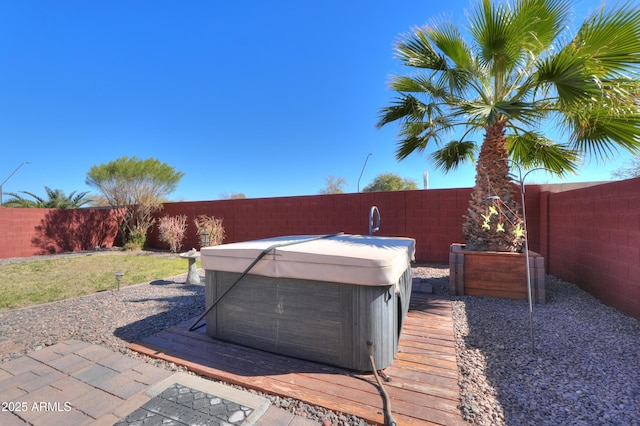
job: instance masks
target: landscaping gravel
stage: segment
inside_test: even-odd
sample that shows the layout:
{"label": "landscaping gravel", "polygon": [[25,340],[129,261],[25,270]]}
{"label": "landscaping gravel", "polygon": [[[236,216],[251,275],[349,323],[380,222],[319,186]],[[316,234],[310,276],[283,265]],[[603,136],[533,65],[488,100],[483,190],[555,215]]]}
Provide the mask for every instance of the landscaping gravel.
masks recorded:
{"label": "landscaping gravel", "polygon": [[[640,425],[640,322],[605,305],[576,286],[547,275],[546,286],[546,304],[533,306],[533,349],[528,302],[474,297],[457,297],[452,301],[461,397],[461,412],[465,420],[481,425]],[[448,273],[433,288],[448,294]]]}
{"label": "landscaping gravel", "polygon": [[[534,306],[533,319],[536,352],[532,352],[527,302],[473,297],[457,297],[452,301],[461,394],[460,408],[463,418],[471,423],[482,425],[587,425],[598,424],[627,425],[640,424],[640,322],[604,305],[574,285],[547,276],[547,304]],[[186,370],[174,364],[146,357],[127,349],[126,345],[203,313],[204,289],[203,285],[185,285],[185,275],[78,298],[22,309],[0,312],[0,363],[66,339],[77,339],[105,346],[164,368],[179,371]],[[327,425],[363,425],[360,419],[308,405],[292,399],[265,395],[277,406]],[[448,267],[422,264],[413,268],[413,275],[431,284],[436,294],[448,294]]]}

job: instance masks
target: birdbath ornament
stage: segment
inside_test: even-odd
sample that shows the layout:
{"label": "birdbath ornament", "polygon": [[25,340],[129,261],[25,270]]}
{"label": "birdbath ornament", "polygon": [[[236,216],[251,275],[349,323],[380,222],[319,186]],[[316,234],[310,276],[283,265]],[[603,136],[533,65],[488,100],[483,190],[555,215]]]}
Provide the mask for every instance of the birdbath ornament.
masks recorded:
{"label": "birdbath ornament", "polygon": [[187,252],[183,253],[182,252],[179,256],[188,260],[188,273],[186,281],[186,284],[200,284],[201,282],[196,265],[196,260],[200,257],[200,253],[194,248],[193,248]]}

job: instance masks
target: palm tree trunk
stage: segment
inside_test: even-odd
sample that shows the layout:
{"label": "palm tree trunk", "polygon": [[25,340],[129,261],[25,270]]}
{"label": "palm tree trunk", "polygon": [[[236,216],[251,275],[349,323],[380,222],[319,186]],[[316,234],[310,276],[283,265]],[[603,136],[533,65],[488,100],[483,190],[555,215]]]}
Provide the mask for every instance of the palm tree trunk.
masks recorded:
{"label": "palm tree trunk", "polygon": [[[520,207],[514,200],[512,194],[513,184],[509,175],[510,169],[506,147],[505,128],[504,124],[500,122],[487,127],[484,139],[476,166],[476,181],[463,225],[463,234],[465,238],[467,249],[477,251],[487,250],[492,251],[520,251],[523,243],[522,236],[514,232],[522,223],[518,213]],[[495,196],[500,198],[495,200],[487,200]]]}

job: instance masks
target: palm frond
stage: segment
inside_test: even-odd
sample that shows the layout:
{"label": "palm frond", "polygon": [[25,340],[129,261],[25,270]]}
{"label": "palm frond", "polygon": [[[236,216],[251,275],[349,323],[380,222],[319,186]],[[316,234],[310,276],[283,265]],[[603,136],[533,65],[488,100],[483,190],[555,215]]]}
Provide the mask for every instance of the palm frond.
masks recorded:
{"label": "palm frond", "polygon": [[470,70],[474,64],[473,53],[467,45],[458,28],[454,26],[451,22],[440,22],[425,30],[430,40],[434,43],[436,47],[440,49],[445,56],[453,61],[457,68]]}
{"label": "palm frond", "polygon": [[461,164],[468,162],[473,162],[476,154],[477,148],[475,143],[470,141],[454,141],[456,140],[450,142],[440,149],[433,152],[430,157],[436,169],[447,172],[456,170]]}
{"label": "palm frond", "polygon": [[527,102],[515,98],[508,100],[496,102],[493,108],[493,114],[507,117],[507,126],[515,128],[524,126],[529,128],[538,126],[542,120],[554,111],[553,105],[544,100],[539,101]]}
{"label": "palm frond", "polygon": [[[33,193],[26,191],[19,191],[22,193],[28,195],[34,199],[33,204],[34,202],[33,207],[42,208],[46,203],[46,201],[41,197]],[[45,189],[49,189],[46,186]]]}
{"label": "palm frond", "polygon": [[631,114],[607,116],[601,112],[597,112],[592,109],[588,109],[566,116],[566,124],[572,128],[572,137],[570,143],[574,149],[593,154],[605,158],[616,152],[618,148],[622,148],[634,154],[640,152],[640,111]]}
{"label": "palm frond", "polygon": [[423,68],[435,70],[443,70],[447,68],[446,58],[435,50],[431,44],[425,32],[421,28],[416,28],[409,34],[404,36],[396,45],[396,55],[398,59],[408,66],[419,68]]}
{"label": "palm frond", "polygon": [[417,135],[412,136],[408,136],[401,140],[397,144],[397,148],[395,154],[397,160],[402,160],[406,158],[416,151],[421,152],[425,150],[427,146],[430,139],[430,135],[425,136]]}
{"label": "palm frond", "polygon": [[510,68],[512,64],[517,62],[519,54],[519,50],[513,41],[517,39],[515,29],[509,24],[512,19],[512,15],[505,4],[499,4],[487,0],[483,0],[481,4],[472,11],[470,32],[477,46],[480,50],[480,57],[481,63],[503,70]]}
{"label": "palm frond", "polygon": [[631,2],[607,11],[603,8],[585,21],[570,46],[582,56],[591,57],[594,66],[588,70],[598,76],[602,76],[610,74],[624,74],[630,64],[636,65],[640,64],[640,32],[639,28],[640,16],[640,9]]}
{"label": "palm frond", "polygon": [[408,76],[400,76],[394,77],[393,81],[390,84],[393,89],[399,92],[406,93],[422,93],[434,99],[445,99],[448,95],[446,88],[436,84],[430,79],[422,75],[410,77]]}
{"label": "palm frond", "polygon": [[447,134],[454,124],[448,115],[443,113],[436,105],[425,105],[427,113],[423,120],[412,120],[406,119],[402,121],[399,134],[401,138],[396,151],[396,158],[400,160],[405,158],[415,151],[421,152],[425,150],[430,140],[434,140],[436,144],[440,144],[443,136]]}
{"label": "palm frond", "polygon": [[522,133],[509,135],[507,138],[507,152],[512,159],[526,168],[534,168],[543,167],[562,177],[567,173],[576,173],[580,165],[581,158],[579,152],[567,145],[555,143],[541,134],[536,132],[531,131]]}
{"label": "palm frond", "polygon": [[515,2],[511,23],[512,27],[520,31],[520,35],[517,39],[511,41],[520,44],[521,53],[534,58],[538,57],[546,51],[554,42],[563,31],[570,15],[571,3],[564,0],[519,0]]}
{"label": "palm frond", "polygon": [[6,192],[2,194],[12,197],[8,200],[4,201],[2,205],[6,207],[21,208],[35,208],[39,207],[36,201],[30,200],[25,198],[17,193],[10,192]]}
{"label": "palm frond", "polygon": [[381,109],[379,120],[375,126],[379,128],[387,124],[398,120],[407,118],[416,121],[421,120],[424,116],[426,112],[426,108],[425,104],[412,95],[403,95],[396,98],[391,106]]}
{"label": "palm frond", "polygon": [[541,86],[552,85],[557,93],[558,100],[562,107],[567,106],[578,105],[592,98],[601,96],[601,87],[597,79],[585,72],[587,68],[587,59],[576,54],[570,49],[563,49],[556,55],[546,58],[539,63],[538,70],[535,77],[536,81],[536,85]]}

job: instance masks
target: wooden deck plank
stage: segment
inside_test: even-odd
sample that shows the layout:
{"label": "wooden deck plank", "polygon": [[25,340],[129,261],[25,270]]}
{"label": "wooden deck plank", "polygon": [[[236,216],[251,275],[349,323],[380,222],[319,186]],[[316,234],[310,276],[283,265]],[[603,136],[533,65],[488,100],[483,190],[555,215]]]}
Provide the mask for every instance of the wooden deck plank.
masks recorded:
{"label": "wooden deck plank", "polygon": [[[383,402],[372,374],[360,374],[335,367],[288,357],[213,339],[202,329],[190,332],[191,320],[129,345],[135,351],[182,365],[199,374],[267,393],[296,399],[336,411],[355,415],[370,423],[383,424]],[[399,351],[392,365],[384,370],[392,379],[384,385],[391,399],[391,408],[398,425],[454,425],[463,424],[458,408],[459,392],[451,304],[448,298],[414,292],[400,338]]]}

